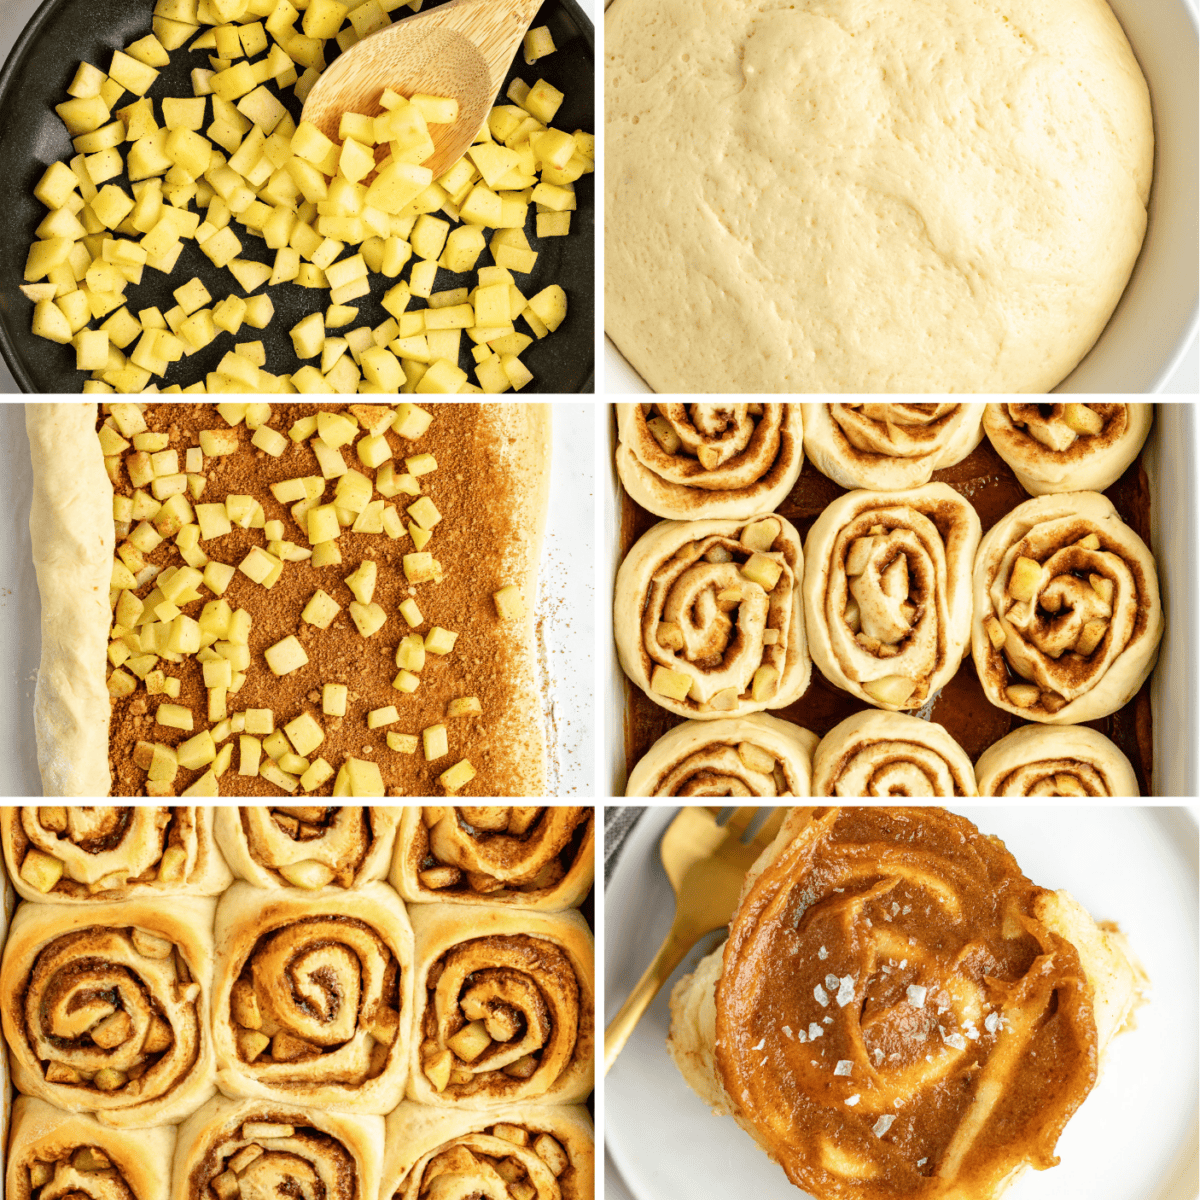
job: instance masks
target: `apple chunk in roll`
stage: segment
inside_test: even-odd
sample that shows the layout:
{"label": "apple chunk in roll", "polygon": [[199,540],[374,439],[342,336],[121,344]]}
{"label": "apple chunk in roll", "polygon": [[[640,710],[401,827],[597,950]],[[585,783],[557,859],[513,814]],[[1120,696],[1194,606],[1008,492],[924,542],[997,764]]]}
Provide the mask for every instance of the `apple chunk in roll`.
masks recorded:
{"label": "apple chunk in roll", "polygon": [[1043,495],[1020,505],[989,530],[980,544],[973,572],[974,605],[972,651],[977,674],[991,703],[1028,720],[1053,724],[1077,724],[1109,715],[1128,703],[1154,668],[1164,622],[1154,559],[1145,543],[1122,522],[1111,502],[1095,491]]}
{"label": "apple chunk in roll", "polygon": [[1059,1134],[1095,1084],[1103,1051],[1141,1001],[1145,978],[1117,933],[1097,925],[1068,893],[1047,891],[1028,880],[1000,841],[942,809],[881,807],[792,809],[778,837],[751,868],[725,944],[673,990],[670,1049],[685,1079],[716,1111],[733,1115],[795,1183],[818,1200],[898,1200],[902,1198],[994,1200],[1025,1167],[1052,1168]]}
{"label": "apple chunk in roll", "polygon": [[633,545],[617,572],[614,601],[614,632],[621,666],[632,681],[654,702],[687,719],[716,719],[785,706],[802,696],[811,676],[800,591],[804,562],[799,532],[782,516],[766,514],[746,520],[664,521],[653,526]]}

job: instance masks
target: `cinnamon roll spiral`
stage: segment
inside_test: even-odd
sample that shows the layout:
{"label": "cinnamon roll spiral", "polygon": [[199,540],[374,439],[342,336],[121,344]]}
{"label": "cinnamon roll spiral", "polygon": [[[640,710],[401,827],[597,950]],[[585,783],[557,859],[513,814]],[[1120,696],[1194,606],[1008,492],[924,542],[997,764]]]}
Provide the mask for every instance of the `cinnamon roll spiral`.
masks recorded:
{"label": "cinnamon roll spiral", "polygon": [[988,403],[982,425],[994,448],[1013,470],[1022,486],[1032,495],[1088,490],[1103,491],[1118,479],[1141,450],[1151,427],[1153,406],[1149,404],[1097,403],[1066,403],[1044,404]]}
{"label": "cinnamon roll spiral", "polygon": [[1052,1167],[1056,1140],[1097,1079],[1097,1058],[1140,1000],[1142,978],[1118,935],[1101,930],[1067,893],[1053,893],[1029,883],[999,839],[983,836],[969,821],[939,809],[875,807],[792,810],[779,836],[751,871],[724,946],[678,986],[672,1000],[671,1051],[689,1083],[720,1110],[732,1113],[796,1184],[818,1200],[993,1199],[1025,1165]]}
{"label": "cinnamon roll spiral", "polygon": [[590,888],[594,873],[594,813],[590,808],[577,806],[428,806],[403,809],[391,882],[407,902],[485,903],[554,911],[579,904]]}
{"label": "cinnamon roll spiral", "polygon": [[1137,780],[1131,762],[1111,740],[1090,727],[1030,725],[1019,728],[992,745],[980,757],[974,767],[980,796],[1059,797],[1080,796],[1131,797],[1140,795]]}
{"label": "cinnamon roll spiral", "polygon": [[24,899],[47,903],[114,901],[162,895],[217,895],[233,878],[213,839],[213,808],[193,806],[23,806],[0,810],[0,829],[6,866],[17,890]]}
{"label": "cinnamon roll spiral", "polygon": [[177,1121],[197,1109],[214,1091],[214,1066],[208,1013],[213,964],[213,900],[178,896],[168,905],[140,901],[90,906],[72,913],[52,905],[23,904],[13,922],[0,969],[0,1011],[17,1089],[70,1112],[93,1112],[101,1123],[122,1128],[141,1128]]}
{"label": "cinnamon roll spiral", "polygon": [[843,487],[887,491],[914,488],[928,482],[934,470],[954,465],[970,454],[982,439],[983,404],[941,403],[875,403],[833,404],[815,403],[807,406],[804,431],[805,449],[817,469]]}
{"label": "cinnamon roll spiral", "polygon": [[980,537],[980,521],[973,507],[945,484],[931,483],[909,491],[889,493],[858,491],[847,493],[825,508],[809,532],[805,547],[804,601],[806,631],[813,660],[830,682],[874,705],[891,710],[919,709],[953,677],[966,654],[971,634],[971,569]]}
{"label": "cinnamon roll spiral", "polygon": [[542,913],[477,906],[418,905],[411,912],[416,948],[414,1030],[408,1097],[422,1104],[484,1109],[525,1101],[560,1104],[580,1102],[592,1088],[595,1035],[592,935],[578,912]]}
{"label": "cinnamon roll spiral", "polygon": [[659,516],[676,519],[743,518],[778,507],[790,491],[802,467],[804,448],[802,406],[794,403],[695,403],[617,404],[618,442],[616,465],[625,490],[638,504]]}
{"label": "cinnamon roll spiral", "polygon": [[386,1148],[381,1200],[443,1200],[447,1197],[480,1197],[489,1200],[592,1200],[594,1163],[593,1130],[586,1109],[563,1105],[521,1105],[485,1112],[438,1109],[406,1102],[386,1119]]}
{"label": "cinnamon roll spiral", "polygon": [[614,604],[614,630],[621,665],[630,679],[656,703],[685,718],[711,719],[782,707],[799,698],[809,683],[810,668],[799,589],[804,563],[798,531],[782,517],[768,513],[749,521],[663,521],[648,530],[629,551],[617,574]]}
{"label": "cinnamon roll spiral", "polygon": [[882,797],[948,797],[977,795],[974,771],[966,753],[941,725],[908,715],[868,709],[842,721],[821,739],[814,754],[812,795],[851,798]]}
{"label": "cinnamon roll spiral", "polygon": [[412,934],[401,902],[386,885],[375,881],[348,892],[327,889],[311,894],[295,889],[266,892],[238,882],[224,895],[217,909],[216,934],[219,950],[214,979],[214,1037],[220,1090],[231,1096],[271,1098],[332,1107],[348,1112],[381,1114],[393,1108],[404,1094],[412,1004]]}
{"label": "cinnamon roll spiral", "polygon": [[171,1173],[171,1200],[325,1200],[377,1200],[382,1163],[384,1124],[382,1116],[344,1114],[319,1107],[303,1107],[272,1101],[231,1099],[217,1096],[181,1125]]}
{"label": "cinnamon roll spiral", "polygon": [[626,796],[809,796],[812,754],[818,742],[817,735],[792,723],[761,712],[744,717],[709,721],[691,721],[675,727],[657,741],[631,771],[626,789]]}
{"label": "cinnamon roll spiral", "polygon": [[261,888],[296,886],[312,890],[330,884],[345,888],[387,876],[400,809],[372,806],[258,806],[254,807],[220,807],[216,814],[216,837],[224,855],[237,876]]}
{"label": "cinnamon roll spiral", "polygon": [[994,526],[983,538],[974,565],[974,619],[972,650],[978,676],[991,703],[1028,720],[1053,724],[1077,724],[1114,713],[1132,698],[1153,669],[1164,625],[1154,560],[1146,544],[1122,522],[1111,502],[1096,492],[1045,495],[1023,503]]}

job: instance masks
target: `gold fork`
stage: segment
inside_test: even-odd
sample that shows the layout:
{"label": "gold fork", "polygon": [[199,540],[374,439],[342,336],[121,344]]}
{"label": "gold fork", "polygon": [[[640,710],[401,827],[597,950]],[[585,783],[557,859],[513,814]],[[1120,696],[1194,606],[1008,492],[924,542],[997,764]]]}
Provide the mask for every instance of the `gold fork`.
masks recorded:
{"label": "gold fork", "polygon": [[743,844],[741,840],[758,810],[752,807],[739,807],[723,826],[717,824],[718,808],[684,807],[672,821],[663,836],[660,847],[662,862],[676,897],[676,912],[670,931],[656,955],[605,1031],[605,1074],[610,1069],[642,1015],[667,979],[700,938],[728,923],[748,869],[771,842],[781,826],[785,809],[777,808],[750,842]]}

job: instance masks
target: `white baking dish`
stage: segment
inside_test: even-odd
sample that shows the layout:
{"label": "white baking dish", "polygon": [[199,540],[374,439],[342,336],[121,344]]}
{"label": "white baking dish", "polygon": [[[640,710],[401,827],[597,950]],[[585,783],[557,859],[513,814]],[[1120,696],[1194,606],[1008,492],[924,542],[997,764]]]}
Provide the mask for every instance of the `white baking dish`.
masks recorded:
{"label": "white baking dish", "polygon": [[[1200,638],[1197,603],[1198,555],[1197,508],[1198,504],[1196,404],[1192,402],[1161,402],[1143,454],[1151,491],[1152,548],[1157,562],[1167,628],[1152,681],[1155,795],[1165,797],[1195,797],[1200,789],[1200,706],[1196,693],[1200,670]],[[611,602],[601,601],[600,629],[607,629],[607,680],[603,700],[605,777],[598,791],[614,796],[625,794],[624,707],[622,677],[613,642]],[[607,480],[603,500],[600,574],[610,599],[618,565],[620,488],[614,464],[616,434],[611,405],[598,405],[596,445],[609,447],[606,467],[597,477]]]}

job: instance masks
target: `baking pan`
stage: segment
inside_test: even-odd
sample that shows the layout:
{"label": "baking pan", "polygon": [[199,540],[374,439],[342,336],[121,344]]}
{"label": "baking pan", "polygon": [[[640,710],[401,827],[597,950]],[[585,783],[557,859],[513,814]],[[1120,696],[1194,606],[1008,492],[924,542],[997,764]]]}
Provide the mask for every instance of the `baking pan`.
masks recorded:
{"label": "baking pan", "polygon": [[[1200,707],[1196,694],[1200,657],[1197,605],[1197,540],[1196,405],[1190,402],[1158,403],[1151,432],[1142,453],[1151,493],[1151,546],[1157,564],[1166,627],[1151,685],[1153,723],[1153,795],[1165,797],[1194,797],[1200,787],[1200,760],[1196,742],[1200,729]],[[600,626],[608,635],[606,658],[608,678],[602,703],[605,777],[601,784],[611,796],[623,796],[626,782],[624,677],[612,638],[612,590],[619,564],[619,519],[622,491],[615,467],[616,428],[612,407],[604,404],[597,409],[597,445],[609,447],[604,491],[601,578],[609,591],[601,600]]]}
{"label": "baking pan", "polygon": [[[32,304],[19,290],[29,245],[47,211],[32,192],[49,163],[74,156],[71,140],[53,107],[69,98],[65,92],[81,60],[107,71],[113,52],[150,33],[153,0],[45,0],[19,37],[0,74],[0,277],[0,349],[21,391],[47,393],[79,392],[86,375],[75,370],[75,351],[31,334]],[[594,175],[585,175],[576,183],[577,205],[570,236],[539,239],[532,232],[534,217],[530,212],[526,232],[539,257],[533,272],[516,278],[527,296],[557,282],[568,292],[568,317],[554,334],[532,344],[521,358],[535,377],[524,393],[569,393],[594,391],[595,317],[594,256],[595,228]],[[566,94],[554,122],[559,128],[595,131],[594,27],[575,0],[546,0],[533,23],[549,25],[557,50],[528,68],[519,54],[497,101],[503,103],[508,81],[519,76],[531,85],[541,77]],[[288,332],[301,318],[328,306],[328,294],[287,283],[268,289],[276,314],[267,330],[244,327],[236,339],[225,335],[170,370],[158,386],[201,380],[238,341],[263,341],[269,371],[281,375],[305,365],[297,358]],[[163,313],[176,304],[172,290],[197,275],[216,300],[240,288],[228,270],[216,268],[193,241],[188,241],[171,276],[152,270],[127,291],[131,312],[156,305]],[[192,97],[190,70],[208,66],[208,53],[179,49],[146,95]],[[376,274],[370,296],[353,302],[360,309],[357,324],[377,325],[389,317],[378,301],[396,281]],[[261,239],[240,232],[242,257],[273,264],[275,255]],[[460,286],[471,277],[438,270],[435,291]],[[474,381],[469,339],[463,338],[459,364]],[[302,106],[288,87],[279,96],[298,121]],[[332,40],[326,47],[331,61],[338,49]],[[137,99],[127,92],[119,107]],[[127,175],[115,180],[129,190]],[[486,251],[480,264],[492,262]]]}

